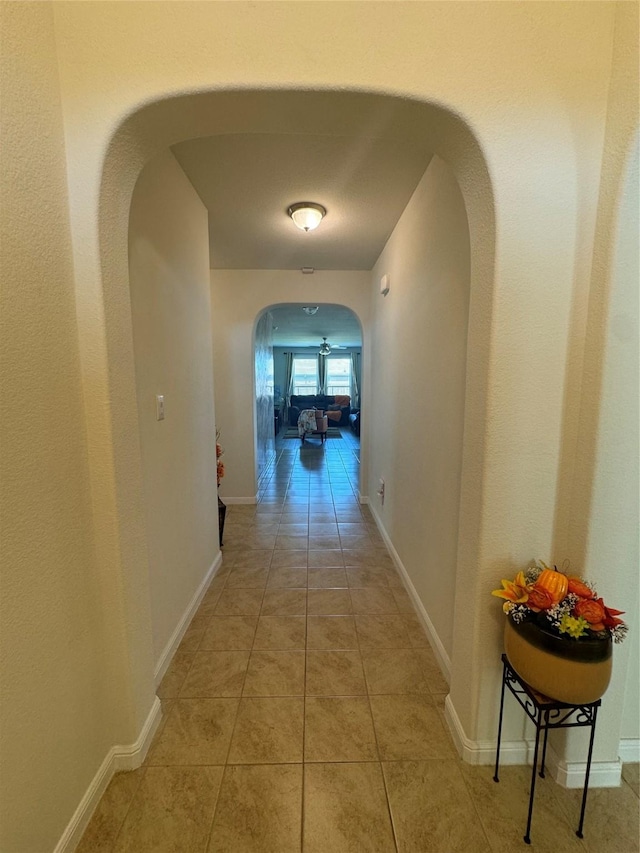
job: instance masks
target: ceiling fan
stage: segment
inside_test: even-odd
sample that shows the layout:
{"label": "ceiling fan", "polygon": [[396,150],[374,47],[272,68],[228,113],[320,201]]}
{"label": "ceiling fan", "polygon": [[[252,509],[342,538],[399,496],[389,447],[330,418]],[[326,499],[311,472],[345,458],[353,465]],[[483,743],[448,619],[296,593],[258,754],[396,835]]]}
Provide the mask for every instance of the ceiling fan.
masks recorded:
{"label": "ceiling fan", "polygon": [[323,337],[322,342],[319,349],[319,355],[324,356],[329,355],[332,351],[332,349],[346,349],[346,347],[339,345],[333,345],[333,346],[329,344],[326,337]]}

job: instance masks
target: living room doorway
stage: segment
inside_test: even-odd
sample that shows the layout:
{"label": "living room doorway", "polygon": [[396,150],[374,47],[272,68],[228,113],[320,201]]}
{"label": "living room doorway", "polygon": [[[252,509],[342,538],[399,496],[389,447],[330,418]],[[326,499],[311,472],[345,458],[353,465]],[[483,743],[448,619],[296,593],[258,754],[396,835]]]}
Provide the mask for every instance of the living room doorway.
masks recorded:
{"label": "living room doorway", "polygon": [[[294,453],[308,457],[320,448],[332,455],[340,449],[339,456],[357,495],[359,487],[360,445],[360,418],[362,391],[362,329],[359,319],[351,309],[339,304],[310,303],[278,304],[267,309],[258,320],[256,330],[263,329],[260,340],[256,339],[255,354],[257,456],[259,460],[258,491],[262,493],[268,484],[270,472],[281,455]],[[297,427],[301,412],[310,409],[321,411],[326,418],[326,433],[322,435],[309,433],[304,443]],[[271,365],[265,363],[265,330],[270,332]],[[273,417],[264,410],[272,406]],[[271,400],[264,399],[266,391]]]}

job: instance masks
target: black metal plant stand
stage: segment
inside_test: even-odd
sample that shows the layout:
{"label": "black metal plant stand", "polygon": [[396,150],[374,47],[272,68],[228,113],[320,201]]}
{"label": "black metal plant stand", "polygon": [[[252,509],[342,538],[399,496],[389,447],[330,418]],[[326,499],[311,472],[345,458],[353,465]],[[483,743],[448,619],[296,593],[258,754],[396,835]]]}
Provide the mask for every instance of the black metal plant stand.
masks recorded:
{"label": "black metal plant stand", "polygon": [[551,699],[538,693],[522,680],[511,666],[506,655],[502,654],[503,674],[494,781],[499,783],[498,772],[505,691],[506,687],[512,693],[536,728],[536,734],[527,823],[524,840],[527,844],[531,844],[530,831],[532,818],[540,739],[540,733],[544,731],[542,758],[539,774],[541,778],[545,778],[545,767],[548,733],[550,729],[588,726],[591,729],[579,824],[576,834],[579,838],[583,838],[583,828],[598,708],[601,704],[601,699],[581,705],[574,705]]}

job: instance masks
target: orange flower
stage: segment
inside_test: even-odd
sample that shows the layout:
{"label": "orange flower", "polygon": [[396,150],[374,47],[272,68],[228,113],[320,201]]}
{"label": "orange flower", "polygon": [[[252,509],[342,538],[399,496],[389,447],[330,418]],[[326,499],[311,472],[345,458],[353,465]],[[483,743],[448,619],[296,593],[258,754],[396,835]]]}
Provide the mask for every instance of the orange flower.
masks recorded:
{"label": "orange flower", "polygon": [[569,577],[568,582],[568,592],[573,593],[584,599],[592,599],[595,597],[593,591],[578,577]]}
{"label": "orange flower", "polygon": [[528,607],[535,612],[539,612],[548,609],[557,603],[556,596],[549,590],[543,587],[540,587],[535,584],[529,588],[529,595],[527,603]]}
{"label": "orange flower", "polygon": [[603,619],[604,625],[608,628],[613,628],[619,625],[624,625],[624,621],[616,617],[626,612],[613,609],[609,608],[605,606],[602,598],[598,598],[597,601],[603,608],[605,615]]}
{"label": "orange flower", "polygon": [[[520,571],[513,582],[502,578],[502,589],[492,591],[492,595],[503,598],[508,602],[519,604],[527,602],[529,595],[523,571]],[[502,609],[508,608],[506,602]]]}
{"label": "orange flower", "polygon": [[581,617],[587,621],[591,630],[596,631],[603,631],[605,628],[604,620],[606,616],[605,609],[601,601],[580,598],[574,607],[573,612],[576,617]]}

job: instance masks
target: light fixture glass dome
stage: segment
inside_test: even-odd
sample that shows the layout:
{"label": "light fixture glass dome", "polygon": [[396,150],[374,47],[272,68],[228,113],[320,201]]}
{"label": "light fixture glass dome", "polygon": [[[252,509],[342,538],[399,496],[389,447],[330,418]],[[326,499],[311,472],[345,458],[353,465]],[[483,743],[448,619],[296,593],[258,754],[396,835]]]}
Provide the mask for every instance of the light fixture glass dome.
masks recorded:
{"label": "light fixture glass dome", "polygon": [[310,202],[299,202],[288,207],[288,214],[298,228],[306,232],[313,230],[318,227],[322,219],[326,214],[326,209],[322,206],[318,204]]}

